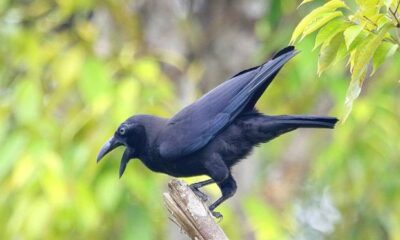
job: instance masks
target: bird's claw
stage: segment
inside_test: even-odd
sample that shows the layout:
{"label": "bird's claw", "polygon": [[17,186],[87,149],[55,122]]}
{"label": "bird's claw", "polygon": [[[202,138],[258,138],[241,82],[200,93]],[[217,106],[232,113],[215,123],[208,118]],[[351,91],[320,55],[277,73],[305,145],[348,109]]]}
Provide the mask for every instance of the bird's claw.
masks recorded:
{"label": "bird's claw", "polygon": [[196,187],[190,186],[191,190],[195,193],[196,196],[200,198],[203,202],[207,202],[209,199],[208,195],[206,195],[206,194],[202,192],[198,189]]}
{"label": "bird's claw", "polygon": [[211,211],[212,215],[216,218],[219,219],[220,222],[223,218],[223,215],[219,212]]}

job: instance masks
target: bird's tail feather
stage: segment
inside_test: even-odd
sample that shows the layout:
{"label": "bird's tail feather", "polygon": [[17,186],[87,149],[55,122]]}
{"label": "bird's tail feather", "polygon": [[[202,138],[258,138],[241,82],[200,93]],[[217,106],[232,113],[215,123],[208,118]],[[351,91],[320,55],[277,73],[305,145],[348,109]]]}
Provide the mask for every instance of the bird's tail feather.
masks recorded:
{"label": "bird's tail feather", "polygon": [[338,119],[333,117],[316,116],[310,115],[283,115],[279,116],[275,116],[276,120],[281,124],[298,128],[334,128],[336,123],[338,122]]}

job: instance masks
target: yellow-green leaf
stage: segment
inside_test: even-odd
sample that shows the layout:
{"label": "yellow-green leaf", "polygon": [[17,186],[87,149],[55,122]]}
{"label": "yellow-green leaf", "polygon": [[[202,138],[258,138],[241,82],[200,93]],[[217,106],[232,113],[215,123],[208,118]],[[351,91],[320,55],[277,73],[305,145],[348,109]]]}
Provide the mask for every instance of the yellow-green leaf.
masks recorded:
{"label": "yellow-green leaf", "polygon": [[392,0],[384,0],[384,5],[389,9],[394,1]]}
{"label": "yellow-green leaf", "polygon": [[344,118],[345,120],[351,112],[354,100],[358,97],[361,91],[361,88],[365,78],[367,75],[367,68],[371,59],[382,42],[385,35],[392,26],[388,24],[381,29],[378,34],[369,36],[363,43],[352,52],[350,59],[352,65],[351,68],[352,73],[350,85],[347,92],[345,105],[346,111]]}
{"label": "yellow-green leaf", "polygon": [[393,55],[398,48],[400,46],[397,44],[395,44],[387,42],[382,42],[382,43],[377,49],[373,57],[373,70],[371,74],[372,75],[374,74],[379,67],[385,60],[387,58]]}
{"label": "yellow-green leaf", "polygon": [[379,14],[378,18],[376,22],[377,26],[378,26],[377,29],[379,29],[385,25],[386,24],[391,22],[391,19],[387,17],[387,16],[383,14]]}
{"label": "yellow-green leaf", "polygon": [[357,54],[355,54],[354,68],[352,70],[352,80],[361,81],[360,78],[362,74],[367,67],[369,62],[373,56],[380,44],[381,44],[384,37],[386,33],[387,33],[391,26],[390,25],[386,25],[378,34],[373,36],[370,38],[368,38],[368,42],[363,46],[359,47],[357,50]]}
{"label": "yellow-green leaf", "polygon": [[382,1],[380,0],[356,0],[357,4],[362,7],[365,8],[373,8],[382,4]]}
{"label": "yellow-green leaf", "polygon": [[[363,81],[359,82],[359,81],[352,80],[350,83],[349,88],[348,86],[345,102],[345,112],[343,118],[342,116],[343,121],[346,121],[352,110],[353,104],[355,99],[358,98],[359,94],[361,93],[361,89]],[[364,79],[366,76],[366,70],[365,70],[362,75],[360,79]]]}
{"label": "yellow-green leaf", "polygon": [[366,31],[362,31],[351,44],[347,50],[349,52],[353,52],[353,50],[357,48],[363,44],[365,43],[366,39],[373,36],[372,34]]}
{"label": "yellow-green leaf", "polygon": [[338,48],[337,55],[335,59],[335,61],[339,61],[345,58],[348,54],[348,53],[344,40],[343,40]]}
{"label": "yellow-green leaf", "polygon": [[346,4],[343,1],[339,0],[333,0],[328,2],[324,5],[320,7],[315,9],[302,19],[295,29],[292,35],[291,41],[289,42],[293,43],[297,41],[299,37],[303,35],[304,38],[304,30],[317,19],[321,18],[321,14],[322,15],[326,13],[332,12],[339,8],[347,8]]}
{"label": "yellow-green leaf", "polygon": [[338,35],[335,37],[329,42],[324,43],[321,48],[321,52],[318,61],[318,73],[319,75],[331,65],[335,59],[337,55],[337,52],[341,43],[343,42],[343,37],[340,35]]}
{"label": "yellow-green leaf", "polygon": [[344,37],[347,49],[349,50],[351,45],[353,42],[361,32],[363,30],[363,26],[359,25],[355,25],[348,27],[344,32]]}
{"label": "yellow-green leaf", "polygon": [[342,32],[348,27],[348,23],[345,23],[344,21],[336,19],[331,21],[321,28],[316,37],[314,48],[315,49],[325,42],[329,43],[333,37],[335,37],[338,33]]}
{"label": "yellow-green leaf", "polygon": [[338,11],[337,11],[329,13],[323,14],[322,14],[320,18],[315,19],[315,21],[311,23],[304,30],[302,38],[310,34],[320,28],[333,19],[334,19],[340,16],[343,16],[342,12]]}
{"label": "yellow-green leaf", "polygon": [[366,17],[375,22],[376,21],[379,14],[379,11],[382,6],[383,8],[383,4],[381,0],[360,0],[356,1],[360,7],[359,13],[363,16],[364,19]]}

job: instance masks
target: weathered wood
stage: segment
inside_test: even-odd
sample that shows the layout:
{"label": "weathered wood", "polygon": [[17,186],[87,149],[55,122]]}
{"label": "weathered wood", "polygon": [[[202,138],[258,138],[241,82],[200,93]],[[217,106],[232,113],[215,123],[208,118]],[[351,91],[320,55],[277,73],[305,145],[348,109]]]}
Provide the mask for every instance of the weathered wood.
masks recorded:
{"label": "weathered wood", "polygon": [[221,240],[228,239],[224,232],[216,222],[205,204],[197,197],[186,183],[178,179],[174,179],[169,182],[168,187],[169,187],[168,192],[164,193],[164,201],[168,210],[171,215],[171,220],[178,225],[182,231],[192,239],[205,240]]}

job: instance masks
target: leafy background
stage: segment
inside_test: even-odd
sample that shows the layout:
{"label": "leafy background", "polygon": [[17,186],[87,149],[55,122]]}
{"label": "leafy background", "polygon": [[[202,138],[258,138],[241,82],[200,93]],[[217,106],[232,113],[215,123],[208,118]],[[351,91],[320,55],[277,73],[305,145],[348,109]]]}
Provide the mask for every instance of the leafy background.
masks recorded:
{"label": "leafy background", "polygon": [[[350,68],[351,78],[346,98],[346,111],[343,119],[345,120],[351,112],[354,100],[359,96],[364,82],[368,77],[371,77],[387,58],[391,57],[398,49],[400,42],[400,37],[399,33],[400,23],[399,14],[400,1],[394,0],[356,0],[355,3],[338,0],[330,0],[323,5],[316,8],[300,21],[293,33],[291,41],[293,43],[318,30],[318,34],[316,35],[314,49],[320,47],[320,54],[318,64],[318,73],[319,75],[335,62],[346,59]],[[314,1],[312,0],[304,0],[299,6]]]}
{"label": "leafy background", "polygon": [[[162,202],[162,194],[170,177],[149,172],[139,161],[132,161],[122,179],[118,180],[118,167],[121,150],[117,150],[96,166],[95,159],[98,150],[119,124],[132,114],[149,113],[167,117],[240,70],[262,62],[275,51],[287,45],[300,21],[328,1],[313,1],[298,8],[299,0],[174,1],[52,0],[2,0],[0,4],[0,151],[0,239],[186,239],[169,220]],[[257,149],[252,156],[233,170],[238,182],[238,193],[219,209],[225,215],[221,225],[231,239],[400,239],[400,179],[398,175],[400,167],[399,87],[400,57],[396,54],[378,68],[373,76],[363,83],[363,88],[347,120],[333,131],[317,130],[299,130],[281,137]],[[316,31],[308,31],[312,35],[295,44],[302,52],[286,66],[257,105],[260,110],[270,114],[324,114],[342,117],[348,108],[344,103],[353,74],[348,71],[344,60],[328,67],[318,76],[318,58],[320,73],[325,39],[321,40],[322,50],[314,50]],[[346,5],[356,10],[361,1],[346,1]],[[214,186],[209,191],[214,199],[220,195]],[[352,13],[342,12],[343,20]],[[202,178],[186,179],[191,183]]]}

